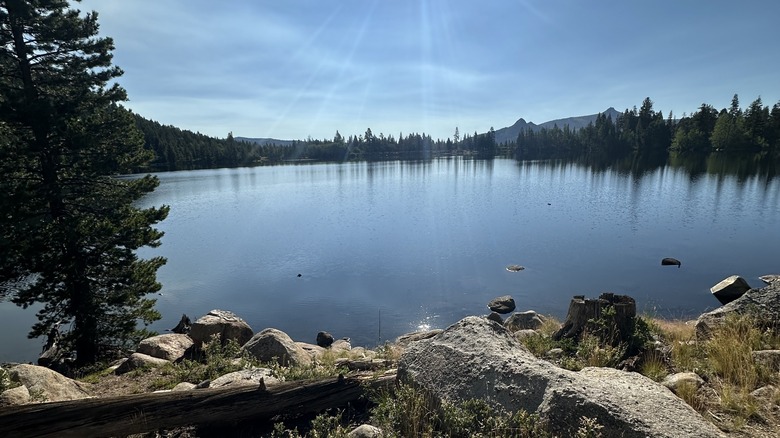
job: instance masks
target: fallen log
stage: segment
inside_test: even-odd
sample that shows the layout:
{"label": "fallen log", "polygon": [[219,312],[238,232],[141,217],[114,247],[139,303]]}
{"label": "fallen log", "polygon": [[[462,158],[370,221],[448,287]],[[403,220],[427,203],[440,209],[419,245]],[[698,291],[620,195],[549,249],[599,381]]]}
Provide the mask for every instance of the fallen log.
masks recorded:
{"label": "fallen log", "polygon": [[124,436],[156,430],[192,425],[200,425],[249,419],[269,419],[280,414],[291,416],[318,412],[345,405],[358,399],[366,393],[367,388],[377,389],[391,386],[396,381],[394,372],[376,378],[368,375],[290,382],[267,387],[263,384],[238,387],[143,394],[24,405],[0,409],[0,436],[61,437]]}

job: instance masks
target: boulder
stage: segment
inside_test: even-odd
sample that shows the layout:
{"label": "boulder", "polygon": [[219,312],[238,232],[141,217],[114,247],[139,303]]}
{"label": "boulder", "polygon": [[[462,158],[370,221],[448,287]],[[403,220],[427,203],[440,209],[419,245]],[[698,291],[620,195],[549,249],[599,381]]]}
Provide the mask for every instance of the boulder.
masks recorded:
{"label": "boulder", "polygon": [[498,405],[508,412],[523,410],[536,413],[550,425],[551,432],[559,436],[574,436],[582,416],[593,418],[602,427],[601,432],[603,437],[720,437],[722,433],[692,408],[661,385],[641,375],[608,368],[586,368],[579,372],[567,371],[535,357],[503,327],[478,317],[467,317],[433,338],[417,342],[409,346],[399,361],[398,376],[400,380],[420,386],[440,400],[457,403],[477,397]]}
{"label": "boulder", "polygon": [[321,347],[326,348],[330,347],[334,341],[334,337],[329,333],[324,331],[320,331],[317,335],[316,340],[317,345]]}
{"label": "boulder", "polygon": [[750,287],[744,278],[737,275],[733,275],[721,281],[712,287],[710,289],[711,293],[719,300],[721,304],[727,304],[737,299],[750,289]]}
{"label": "boulder", "polygon": [[312,360],[318,360],[323,357],[327,349],[317,345],[301,342],[294,342],[301,348],[309,355]]}
{"label": "boulder", "polygon": [[679,388],[683,386],[692,386],[697,389],[704,384],[704,380],[698,375],[692,372],[683,372],[681,373],[677,373],[668,376],[660,383],[677,394]]}
{"label": "boulder", "polygon": [[210,382],[209,388],[216,388],[258,385],[262,382],[266,385],[276,384],[281,381],[273,376],[273,372],[269,369],[265,368],[253,368],[242,370],[226,374],[215,379]]}
{"label": "boulder", "polygon": [[751,315],[758,327],[763,329],[773,327],[780,321],[780,282],[773,282],[760,289],[751,289],[739,298],[710,312],[702,314],[696,322],[696,336],[698,341],[705,341],[711,338],[714,331],[725,322],[727,315]]}
{"label": "boulder", "polygon": [[780,350],[761,350],[757,351],[753,351],[752,356],[755,363],[766,368],[772,372],[780,372]]}
{"label": "boulder", "polygon": [[139,368],[151,368],[163,366],[172,362],[137,352],[130,355],[131,356],[114,370],[115,375],[120,375]]}
{"label": "boulder", "polygon": [[516,307],[514,299],[509,295],[506,295],[495,298],[488,303],[488,307],[491,311],[496,312],[502,314],[506,314],[514,311]]}
{"label": "boulder", "polygon": [[505,327],[514,332],[520,330],[524,330],[528,329],[535,330],[541,327],[544,322],[544,318],[536,312],[532,310],[530,310],[523,312],[514,312],[504,323]]}
{"label": "boulder", "polygon": [[200,318],[193,323],[190,329],[189,336],[194,340],[196,345],[200,346],[205,342],[210,342],[213,335],[218,335],[223,345],[230,340],[235,340],[239,345],[243,345],[253,336],[253,332],[250,326],[242,319],[233,313],[228,311],[220,310],[211,310],[208,314]]}
{"label": "boulder", "polygon": [[194,342],[190,337],[185,334],[164,334],[144,339],[140,342],[136,352],[154,357],[171,361],[176,361],[182,358],[188,350],[193,346]]}
{"label": "boulder", "polygon": [[91,397],[81,383],[66,377],[54,371],[47,368],[33,365],[21,364],[13,367],[9,370],[11,380],[19,383],[25,386],[29,392],[31,401],[44,401],[51,402],[56,401],[77,400]]}
{"label": "boulder", "polygon": [[310,356],[285,333],[279,330],[272,328],[267,328],[254,335],[242,348],[248,352],[259,361],[264,362],[278,361],[282,366],[299,365],[309,365],[312,360]]}
{"label": "boulder", "polygon": [[538,335],[538,334],[535,330],[529,329],[523,329],[521,330],[515,331],[514,334],[515,338],[519,340],[522,340],[526,338]]}
{"label": "boulder", "polygon": [[0,407],[8,406],[12,406],[25,404],[31,402],[31,397],[28,389],[23,385],[8,389],[0,393]]}
{"label": "boulder", "polygon": [[348,438],[379,438],[383,437],[383,431],[379,428],[368,424],[364,424],[357,427],[348,433]]}

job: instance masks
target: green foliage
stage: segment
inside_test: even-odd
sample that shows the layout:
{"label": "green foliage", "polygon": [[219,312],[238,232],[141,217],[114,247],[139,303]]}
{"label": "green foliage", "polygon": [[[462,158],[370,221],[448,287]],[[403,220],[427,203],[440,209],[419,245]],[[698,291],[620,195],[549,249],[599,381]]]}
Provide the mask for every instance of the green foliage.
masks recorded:
{"label": "green foliage", "polygon": [[56,323],[70,324],[71,329],[59,342],[66,348],[74,348],[79,365],[95,362],[130,343],[138,322],[149,324],[161,317],[154,307],[155,301],[144,296],[159,290],[155,271],[166,262],[163,258],[138,259],[134,251],[143,246],[158,246],[162,233],[152,227],[167,216],[168,207],[139,209],[133,203],[157,187],[157,178],[118,178],[111,175],[128,172],[144,164],[153,156],[142,148],[142,139],[127,111],[116,104],[126,99],[124,89],[110,82],[121,74],[121,69],[111,65],[112,39],[99,37],[96,13],[81,16],[64,1],[51,0],[43,2],[4,2],[0,8],[0,113],[0,191],[0,249],[0,283],[12,283],[17,291],[12,301],[24,308],[41,303],[30,337],[44,336]]}

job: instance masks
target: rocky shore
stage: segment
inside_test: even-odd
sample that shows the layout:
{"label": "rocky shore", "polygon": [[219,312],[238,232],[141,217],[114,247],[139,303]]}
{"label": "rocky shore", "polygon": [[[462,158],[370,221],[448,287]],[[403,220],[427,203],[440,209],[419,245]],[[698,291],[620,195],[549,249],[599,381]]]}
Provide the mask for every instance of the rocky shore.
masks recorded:
{"label": "rocky shore", "polygon": [[[13,408],[31,403],[65,401],[119,395],[151,389],[130,384],[186,361],[206,361],[208,345],[236,346],[235,361],[241,369],[200,381],[181,381],[165,391],[189,391],[246,386],[273,387],[281,384],[290,376],[279,370],[315,370],[328,365],[342,374],[364,372],[397,374],[397,382],[423,389],[441,403],[460,403],[474,399],[483,400],[508,412],[525,411],[539,416],[553,436],[573,436],[586,418],[598,425],[598,437],[648,437],[778,436],[776,427],[780,427],[780,349],[752,350],[752,358],[767,374],[762,381],[772,383],[750,390],[750,401],[759,404],[754,420],[740,426],[724,421],[729,409],[719,409],[715,401],[717,385],[715,374],[677,371],[671,357],[677,342],[706,346],[734,316],[748,317],[756,329],[777,334],[780,317],[780,276],[764,276],[767,287],[744,290],[722,306],[688,324],[695,327],[695,338],[672,343],[655,333],[633,357],[627,348],[616,367],[586,366],[574,371],[561,366],[565,348],[533,348],[528,339],[544,340],[552,346],[553,332],[562,326],[530,310],[515,312],[515,301],[509,296],[499,297],[487,304],[491,315],[467,317],[445,329],[414,333],[399,337],[395,342],[373,349],[352,346],[347,338],[338,339],[326,332],[316,333],[314,344],[294,340],[282,331],[271,327],[256,332],[236,313],[215,309],[191,323],[185,316],[175,332],[144,339],[134,352],[87,382],[71,379],[45,367],[21,364],[0,368],[0,418],[12,419]],[[649,358],[659,359],[668,372],[663,379],[654,380],[637,372]],[[691,390],[714,407],[690,406],[690,397],[680,392]],[[380,430],[368,425],[356,430],[354,436],[382,436]],[[743,279],[726,282],[744,289]],[[609,344],[594,347],[609,352]]]}

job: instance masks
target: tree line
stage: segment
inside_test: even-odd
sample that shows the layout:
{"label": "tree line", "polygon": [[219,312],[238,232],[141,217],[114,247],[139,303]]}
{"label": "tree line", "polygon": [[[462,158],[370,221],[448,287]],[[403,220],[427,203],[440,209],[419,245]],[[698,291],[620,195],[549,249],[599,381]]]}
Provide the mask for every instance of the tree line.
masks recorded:
{"label": "tree line", "polygon": [[675,120],[671,112],[665,119],[662,111],[655,111],[649,97],[645,99],[639,109],[626,110],[615,120],[603,114],[599,114],[594,122],[579,130],[571,130],[568,126],[537,130],[526,129],[520,132],[514,145],[514,156],[519,159],[530,159],[596,157],[610,157],[617,158],[631,154],[662,154],[672,151],[680,153],[701,153],[718,152],[780,154],[780,102],[770,108],[763,105],[760,96],[744,110],[740,108],[738,95],[734,94],[730,108],[717,111],[712,105],[704,104],[693,114]]}

